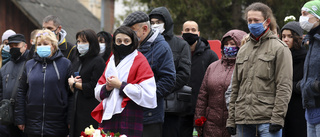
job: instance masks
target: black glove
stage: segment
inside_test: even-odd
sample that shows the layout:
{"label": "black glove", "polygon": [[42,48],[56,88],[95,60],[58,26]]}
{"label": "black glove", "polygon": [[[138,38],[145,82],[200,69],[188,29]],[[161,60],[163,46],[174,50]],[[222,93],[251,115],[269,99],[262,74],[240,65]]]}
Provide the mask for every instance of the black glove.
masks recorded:
{"label": "black glove", "polygon": [[278,132],[281,128],[282,130],[282,126],[277,124],[270,124],[269,128],[269,132],[271,133]]}
{"label": "black glove", "polygon": [[227,130],[230,135],[235,135],[236,133],[236,128],[232,127],[227,127]]}

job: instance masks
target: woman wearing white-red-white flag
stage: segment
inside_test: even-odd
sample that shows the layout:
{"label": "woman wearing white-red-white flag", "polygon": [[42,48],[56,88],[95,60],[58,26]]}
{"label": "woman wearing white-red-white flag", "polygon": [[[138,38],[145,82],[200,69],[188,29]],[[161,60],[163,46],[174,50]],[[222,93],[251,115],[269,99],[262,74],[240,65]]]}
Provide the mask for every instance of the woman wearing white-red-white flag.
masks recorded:
{"label": "woman wearing white-red-white flag", "polygon": [[107,64],[104,73],[100,78],[95,88],[95,96],[97,100],[101,102],[91,113],[92,117],[99,122],[104,131],[118,132],[131,137],[141,137],[143,130],[143,107],[148,108],[154,108],[157,106],[156,89],[156,85],[153,72],[147,60],[142,53],[136,50],[139,44],[136,34],[129,27],[121,26],[114,33],[112,50],[113,54],[106,63]]}

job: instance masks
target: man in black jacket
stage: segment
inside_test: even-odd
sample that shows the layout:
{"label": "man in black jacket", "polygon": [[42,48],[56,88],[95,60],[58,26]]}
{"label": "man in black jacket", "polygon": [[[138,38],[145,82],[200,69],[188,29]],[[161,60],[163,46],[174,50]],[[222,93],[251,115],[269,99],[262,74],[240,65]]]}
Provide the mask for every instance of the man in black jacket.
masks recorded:
{"label": "man in black jacket", "polygon": [[[57,16],[49,15],[43,19],[43,23],[42,26],[44,29],[48,29],[52,31],[56,36],[58,41],[58,46],[64,56],[65,57],[71,61],[73,65],[76,61],[78,61],[77,50],[75,45],[70,43],[71,42],[67,42],[65,38],[67,34],[67,33],[63,28],[62,30],[61,21]],[[35,51],[30,51],[33,52]]]}
{"label": "man in black jacket", "polygon": [[182,35],[183,39],[187,41],[190,46],[192,55],[191,64],[191,75],[190,80],[188,85],[192,87],[192,111],[188,115],[181,117],[180,121],[180,137],[192,137],[192,135],[194,124],[194,113],[198,95],[202,82],[204,76],[207,68],[211,63],[219,59],[217,55],[214,51],[210,49],[210,46],[208,42],[204,38],[198,37],[200,36],[200,32],[198,29],[198,24],[194,21],[186,21],[183,25]]}
{"label": "man in black jacket", "polygon": [[[27,50],[27,46],[26,41],[24,35],[20,34],[15,34],[17,35],[13,35],[8,38],[8,43],[10,47],[10,50],[11,58],[9,62],[1,68],[0,73],[0,100],[5,99],[10,99],[12,95],[12,92],[15,91],[15,96],[17,92],[18,83],[17,81],[22,76],[17,76],[22,74],[21,72],[24,67],[24,65],[27,60],[28,54],[29,54],[29,50]],[[7,125],[7,127],[9,131],[10,137],[22,137],[23,135],[22,131],[18,129],[17,125],[12,124],[11,125]]]}
{"label": "man in black jacket", "polygon": [[[171,94],[186,85],[189,80],[191,71],[191,54],[189,45],[182,39],[175,36],[174,35],[173,30],[174,26],[173,21],[169,12],[166,7],[159,7],[152,10],[149,15],[152,30],[153,29],[157,29],[165,38],[165,39],[168,43],[169,44],[173,54],[174,61],[176,72],[176,81],[174,89],[173,89]],[[178,137],[179,135],[179,115],[171,114],[167,112],[165,114],[165,118],[163,126],[163,137]]]}

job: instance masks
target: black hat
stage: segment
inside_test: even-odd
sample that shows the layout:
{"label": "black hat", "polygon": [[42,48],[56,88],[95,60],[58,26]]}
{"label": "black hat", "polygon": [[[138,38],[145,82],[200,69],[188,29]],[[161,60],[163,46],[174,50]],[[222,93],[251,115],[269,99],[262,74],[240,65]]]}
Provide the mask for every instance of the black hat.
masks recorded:
{"label": "black hat", "polygon": [[281,34],[284,29],[288,29],[293,31],[299,35],[300,36],[302,36],[304,31],[303,30],[300,26],[299,22],[294,21],[290,21],[292,22],[289,22],[283,26],[280,32],[281,32]]}
{"label": "black hat", "polygon": [[15,43],[25,42],[26,44],[26,41],[24,35],[20,34],[16,34],[11,36],[8,38],[8,44]]}
{"label": "black hat", "polygon": [[135,12],[134,12],[127,16],[127,17],[124,21],[122,25],[125,26],[131,27],[132,26],[137,23],[139,23],[149,21],[149,18],[147,14],[141,11],[137,11]]}

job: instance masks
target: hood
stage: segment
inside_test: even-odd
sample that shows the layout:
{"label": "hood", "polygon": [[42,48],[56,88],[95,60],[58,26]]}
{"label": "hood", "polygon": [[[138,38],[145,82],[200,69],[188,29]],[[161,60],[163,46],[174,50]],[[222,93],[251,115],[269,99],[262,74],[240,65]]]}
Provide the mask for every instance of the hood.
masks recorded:
{"label": "hood", "polygon": [[205,38],[199,37],[198,41],[196,45],[195,50],[193,54],[201,54],[206,50],[210,49],[210,46],[208,42]]}
{"label": "hood", "polygon": [[233,29],[235,30],[231,30],[226,33],[222,38],[221,41],[221,49],[222,51],[224,47],[223,42],[223,40],[227,37],[231,37],[236,43],[237,47],[240,47],[241,43],[241,41],[247,33],[241,30]]}
{"label": "hood", "polygon": [[42,58],[35,52],[34,56],[34,60],[38,61],[39,62],[45,62],[46,60],[47,63],[52,62],[57,59],[61,57],[63,57],[63,55],[61,51],[59,50],[57,50],[54,54],[54,55],[48,58]]}
{"label": "hood", "polygon": [[161,15],[164,19],[164,24],[165,22],[164,28],[165,26],[165,30],[162,34],[166,39],[168,38],[172,38],[174,36],[173,31],[174,26],[173,21],[171,17],[170,13],[166,7],[159,7],[154,9],[150,12],[149,17],[150,21],[151,19],[150,17],[153,15]]}
{"label": "hood", "polygon": [[67,33],[64,29],[60,29],[62,30],[59,32],[60,36],[60,38],[58,42],[58,45],[60,45],[64,40],[67,34]]}

